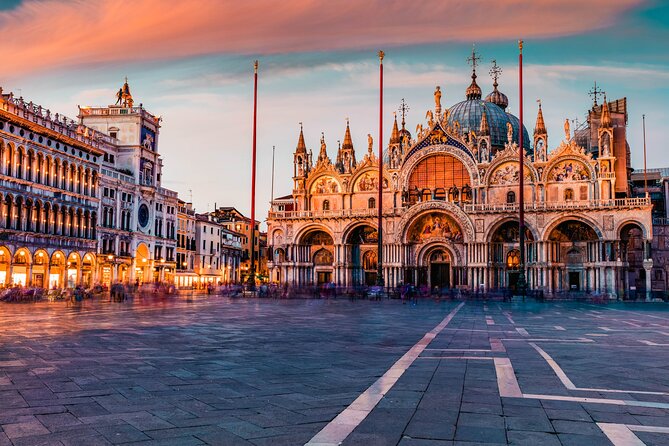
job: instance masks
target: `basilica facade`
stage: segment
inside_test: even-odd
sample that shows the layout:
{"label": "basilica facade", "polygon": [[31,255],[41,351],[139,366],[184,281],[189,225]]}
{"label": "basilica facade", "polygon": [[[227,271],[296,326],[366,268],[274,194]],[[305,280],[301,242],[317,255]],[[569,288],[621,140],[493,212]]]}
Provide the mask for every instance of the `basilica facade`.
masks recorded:
{"label": "basilica facade", "polygon": [[[489,290],[514,287],[519,277],[519,144],[522,137],[524,152],[525,263],[528,287],[551,294],[572,291],[605,293],[617,297],[631,288],[650,289],[652,218],[649,198],[630,198],[628,177],[631,172],[625,126],[627,117],[625,101],[595,103],[589,113],[587,125],[571,131],[569,120],[551,148],[540,104],[532,139],[516,117],[506,111],[509,99],[499,90],[496,75],[492,93],[483,98],[474,72],[464,100],[442,111],[440,87],[434,93],[435,106],[411,135],[402,116],[401,128],[396,119],[384,154],[382,179],[378,178],[379,160],[375,155],[373,137],[368,136],[367,154],[357,159],[348,123],[334,162],[328,157],[326,139],[322,136],[317,159],[307,147],[301,128],[294,157],[293,191],[290,195],[273,200],[268,219],[271,281],[299,286],[326,283],[348,286],[375,284],[378,264],[377,201],[379,186],[383,192],[383,273],[386,286],[393,287],[409,283],[421,286]],[[643,258],[642,265],[630,265],[630,258]]]}

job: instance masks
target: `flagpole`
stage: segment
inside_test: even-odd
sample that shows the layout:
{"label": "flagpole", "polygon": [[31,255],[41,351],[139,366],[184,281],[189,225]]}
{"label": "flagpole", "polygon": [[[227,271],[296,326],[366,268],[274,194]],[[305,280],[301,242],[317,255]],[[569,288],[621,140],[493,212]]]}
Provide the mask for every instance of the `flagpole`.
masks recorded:
{"label": "flagpole", "polygon": [[643,125],[643,134],[644,166],[644,186],[645,196],[648,197],[649,195],[647,187],[648,187],[647,182],[647,175],[646,154],[646,137],[645,118],[645,114],[642,115]]}
{"label": "flagpole", "polygon": [[384,52],[379,50],[378,54],[380,63],[379,67],[380,69],[379,75],[380,87],[379,129],[378,150],[379,165],[378,178],[378,237],[377,254],[378,258],[377,265],[377,286],[384,286],[383,267],[383,232],[382,221],[383,199],[383,113],[383,64]]}
{"label": "flagpole", "polygon": [[257,95],[258,73],[258,61],[256,60],[254,64],[254,93],[253,116],[252,158],[252,169],[251,202],[251,216],[250,259],[250,266],[248,282],[251,290],[255,291],[255,201],[256,179],[256,149],[257,111]]}
{"label": "flagpole", "polygon": [[523,107],[523,77],[522,64],[523,60],[522,56],[523,42],[521,39],[518,43],[519,47],[519,128],[518,130],[519,136],[519,224],[520,258],[520,272],[518,282],[518,286],[522,293],[524,299],[526,291],[525,262],[525,227],[524,204],[524,156]]}

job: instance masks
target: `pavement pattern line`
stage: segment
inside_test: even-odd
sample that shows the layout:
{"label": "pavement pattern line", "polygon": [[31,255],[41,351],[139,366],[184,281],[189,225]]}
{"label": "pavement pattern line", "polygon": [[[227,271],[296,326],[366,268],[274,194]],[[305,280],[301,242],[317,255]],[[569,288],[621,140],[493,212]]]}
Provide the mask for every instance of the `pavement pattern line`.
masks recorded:
{"label": "pavement pattern line", "polygon": [[403,374],[414,362],[437,335],[444,329],[463,306],[466,302],[462,302],[451,311],[441,322],[420,340],[406,353],[382,376],[375,382],[352,403],[340,413],[308,442],[304,446],[335,446],[341,444],[353,431],[371,412],[385,395],[395,384]]}
{"label": "pavement pattern line", "polygon": [[566,388],[570,390],[598,392],[621,393],[629,394],[627,393],[650,395],[669,396],[669,393],[665,392],[644,391],[636,390],[621,390],[615,389],[593,388],[585,388],[577,387],[569,378],[563,370],[551,356],[537,345],[531,342],[529,344],[543,357],[551,368],[555,373]]}
{"label": "pavement pattern line", "polygon": [[596,424],[613,444],[615,446],[645,446],[645,443],[638,438],[633,432],[643,432],[669,434],[669,427],[652,426],[642,425],[633,425],[613,423],[605,423],[601,422]]}
{"label": "pavement pattern line", "polygon": [[506,397],[530,399],[576,402],[628,406],[669,409],[669,403],[650,402],[633,400],[612,399],[568,396],[540,394],[526,394],[521,391],[517,380],[513,366],[509,358],[494,358],[494,362],[498,386],[500,397]]}

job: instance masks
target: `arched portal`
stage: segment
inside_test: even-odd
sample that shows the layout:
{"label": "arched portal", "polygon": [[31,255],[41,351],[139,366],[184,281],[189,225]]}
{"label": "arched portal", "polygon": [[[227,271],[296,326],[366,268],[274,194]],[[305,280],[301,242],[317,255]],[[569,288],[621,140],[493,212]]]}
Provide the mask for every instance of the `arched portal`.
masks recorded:
{"label": "arched portal", "polygon": [[[519,222],[514,220],[508,220],[499,225],[492,233],[488,247],[489,251],[491,278],[491,282],[490,287],[494,289],[507,288],[515,291],[520,275],[520,236]],[[525,227],[526,252],[525,261],[525,266],[534,261],[534,253],[535,239],[530,229]]]}
{"label": "arched portal", "polygon": [[[367,225],[362,225],[355,228],[349,233],[346,239],[346,246],[348,263],[350,267],[349,283],[354,286],[363,284],[372,286],[376,283],[378,258],[377,252],[378,234],[377,229]],[[372,262],[372,255],[375,260]]]}
{"label": "arched portal", "polygon": [[30,276],[29,278],[31,259],[30,252],[25,248],[21,248],[14,253],[12,268],[12,274],[11,281],[13,285],[18,285],[25,286],[29,285]]}
{"label": "arched portal", "polygon": [[[599,237],[595,230],[588,224],[579,220],[567,220],[558,224],[549,234],[549,260],[554,267],[551,271],[551,279],[554,291],[563,291],[576,292],[601,288],[612,288],[612,286],[607,287],[595,286],[595,272],[596,264],[599,254]],[[600,283],[612,283],[612,277],[604,277],[599,279]]]}
{"label": "arched portal", "polygon": [[49,257],[47,252],[43,250],[39,250],[34,254],[33,259],[34,259],[32,271],[32,285],[39,287],[46,288],[48,284],[47,281],[47,274],[49,266]]}
{"label": "arched portal", "polygon": [[56,251],[51,257],[49,279],[48,277],[49,285],[48,283],[50,289],[62,288],[64,285],[66,258],[65,254],[61,251]]}
{"label": "arched portal", "polygon": [[[647,285],[646,274],[643,263],[645,256],[643,233],[642,227],[636,223],[626,223],[620,230],[620,246],[618,256],[623,263],[623,269],[619,286],[625,294],[624,297],[629,297],[633,298],[640,297],[645,297]],[[665,288],[663,277],[655,273],[660,280],[656,280],[655,286],[662,290]]]}
{"label": "arched portal", "polygon": [[135,280],[136,284],[140,285],[151,278],[151,269],[152,269],[150,256],[149,249],[146,244],[140,243],[137,247],[135,253]]}
{"label": "arched portal", "polygon": [[300,237],[300,242],[297,248],[298,262],[310,264],[312,266],[305,267],[301,267],[298,271],[297,283],[301,285],[310,283],[323,284],[333,282],[334,264],[334,242],[332,236],[323,229],[317,227],[307,231],[304,235]]}
{"label": "arched portal", "polygon": [[80,275],[81,261],[79,254],[75,252],[73,252],[68,256],[66,265],[67,265],[66,275],[67,281],[67,287],[72,288],[76,286],[80,283],[81,277]]}
{"label": "arched portal", "polygon": [[426,282],[428,283],[431,289],[437,288],[439,289],[446,288],[450,288],[452,285],[451,277],[452,261],[450,254],[443,246],[436,246],[429,250],[424,257],[425,267],[424,271],[426,271],[428,275]]}
{"label": "arched portal", "polygon": [[95,269],[95,255],[91,253],[87,253],[83,258],[82,267],[82,283],[84,287],[88,288],[92,287],[93,283],[93,273]]}
{"label": "arched portal", "polygon": [[6,247],[2,246],[0,249],[0,286],[6,286],[12,278],[9,277],[10,265],[12,257],[10,251]]}

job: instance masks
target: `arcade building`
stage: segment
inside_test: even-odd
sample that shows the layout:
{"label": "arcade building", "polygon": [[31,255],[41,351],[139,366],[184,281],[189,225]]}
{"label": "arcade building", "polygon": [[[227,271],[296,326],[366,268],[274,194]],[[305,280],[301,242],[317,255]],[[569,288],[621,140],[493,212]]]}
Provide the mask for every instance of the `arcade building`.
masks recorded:
{"label": "arcade building", "polygon": [[322,134],[317,158],[308,148],[301,128],[294,156],[293,193],[273,200],[268,218],[269,268],[271,281],[298,286],[331,283],[347,287],[375,284],[379,253],[377,249],[378,187],[383,188],[383,271],[386,287],[410,284],[437,287],[490,290],[515,287],[519,277],[519,142],[523,137],[524,157],[526,240],[526,274],[529,288],[554,295],[566,292],[602,293],[612,297],[624,297],[631,287],[639,291],[650,290],[651,269],[652,207],[649,197],[631,197],[629,179],[631,172],[629,149],[626,139],[627,112],[625,99],[598,104],[597,89],[587,122],[572,131],[569,120],[564,122],[564,135],[548,136],[540,103],[532,136],[507,109],[508,97],[499,90],[497,66],[491,70],[494,80],[492,92],[483,98],[474,67],[464,100],[442,110],[440,86],[434,93],[435,109],[427,111],[426,122],[418,124],[414,135],[408,132],[403,112],[400,128],[396,118],[384,154],[383,179],[378,178],[378,160],[371,135],[363,158],[356,156],[348,122],[334,161],[329,158],[325,138]]}

